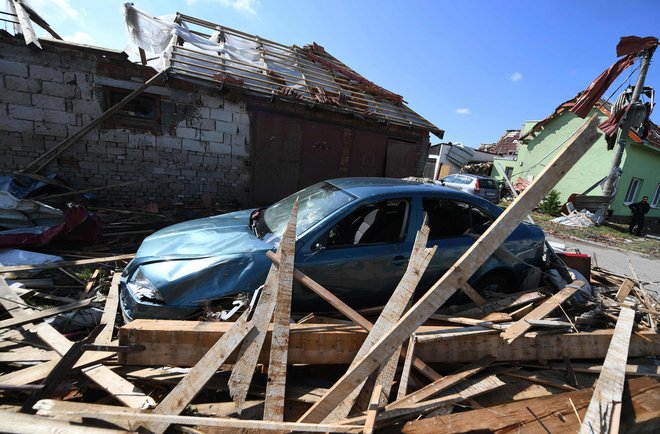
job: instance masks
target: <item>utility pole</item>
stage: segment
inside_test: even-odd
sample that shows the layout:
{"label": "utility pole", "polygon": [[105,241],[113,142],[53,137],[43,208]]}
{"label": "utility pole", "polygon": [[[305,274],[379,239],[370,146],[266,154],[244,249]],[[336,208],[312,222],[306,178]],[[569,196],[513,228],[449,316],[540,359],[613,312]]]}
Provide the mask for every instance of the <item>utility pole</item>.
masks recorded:
{"label": "utility pole", "polygon": [[615,174],[621,163],[626,142],[628,138],[631,127],[632,109],[639,100],[640,95],[644,87],[644,83],[653,53],[655,48],[645,50],[641,63],[639,75],[630,102],[630,108],[622,127],[620,135],[615,148],[615,153],[606,183],[603,189],[603,195],[611,199],[615,184],[616,175]]}

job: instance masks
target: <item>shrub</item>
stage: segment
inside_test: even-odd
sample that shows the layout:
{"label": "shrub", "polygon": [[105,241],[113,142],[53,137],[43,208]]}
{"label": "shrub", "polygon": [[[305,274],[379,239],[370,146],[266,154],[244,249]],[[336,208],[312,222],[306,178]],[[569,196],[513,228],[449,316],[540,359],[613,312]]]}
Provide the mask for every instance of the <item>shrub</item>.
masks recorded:
{"label": "shrub", "polygon": [[559,216],[561,212],[561,204],[559,200],[559,193],[552,189],[549,193],[539,205],[539,210],[541,213],[553,216]]}

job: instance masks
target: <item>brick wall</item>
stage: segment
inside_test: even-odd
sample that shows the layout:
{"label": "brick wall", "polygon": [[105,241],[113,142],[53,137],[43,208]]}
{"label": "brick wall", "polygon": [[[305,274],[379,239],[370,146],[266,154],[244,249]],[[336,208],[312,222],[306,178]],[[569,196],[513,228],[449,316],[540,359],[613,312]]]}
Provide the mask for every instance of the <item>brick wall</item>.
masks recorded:
{"label": "brick wall", "polygon": [[[57,172],[63,180],[76,189],[93,188],[130,181],[138,182],[129,186],[98,191],[96,195],[100,200],[130,204],[155,201],[165,205],[176,203],[198,203],[204,195],[225,206],[241,206],[249,201],[249,119],[243,101],[229,100],[207,88],[199,89],[192,85],[175,80],[169,80],[146,91],[158,101],[158,119],[154,122],[133,121],[121,116],[116,116],[69,148],[41,174]],[[156,72],[148,68],[132,65],[123,54],[45,44],[43,50],[28,49],[20,39],[0,34],[0,142],[1,146],[0,173],[7,174],[26,166],[43,153],[77,131],[108,108],[107,95],[108,89],[130,92]]]}

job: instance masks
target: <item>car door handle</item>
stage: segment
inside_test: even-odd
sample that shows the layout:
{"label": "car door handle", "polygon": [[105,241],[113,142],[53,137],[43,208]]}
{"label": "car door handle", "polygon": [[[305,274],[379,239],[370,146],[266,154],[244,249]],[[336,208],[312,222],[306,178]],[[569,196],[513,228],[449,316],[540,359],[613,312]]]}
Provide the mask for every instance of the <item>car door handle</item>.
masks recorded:
{"label": "car door handle", "polygon": [[397,266],[405,264],[408,260],[408,258],[402,255],[398,255],[393,258],[392,263]]}

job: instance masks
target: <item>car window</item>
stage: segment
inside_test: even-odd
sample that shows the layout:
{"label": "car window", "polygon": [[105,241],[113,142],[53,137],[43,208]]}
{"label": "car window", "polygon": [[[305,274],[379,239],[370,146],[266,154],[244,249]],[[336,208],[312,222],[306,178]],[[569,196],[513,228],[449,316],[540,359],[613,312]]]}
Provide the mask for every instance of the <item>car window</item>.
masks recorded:
{"label": "car window", "polygon": [[454,181],[456,177],[455,175],[450,175],[446,177],[441,181],[446,182],[454,182]]}
{"label": "car window", "polygon": [[474,179],[470,177],[466,176],[461,176],[460,179],[461,184],[463,184],[468,185],[472,183]]}
{"label": "car window", "polygon": [[491,179],[481,179],[479,180],[480,184],[480,188],[492,189],[496,189],[498,188],[497,185],[495,181]]}
{"label": "car window", "polygon": [[338,209],[356,199],[353,195],[327,182],[322,182],[306,188],[272,205],[264,210],[263,219],[268,229],[261,232],[270,233],[280,237],[290,217],[294,201],[298,197],[299,205],[297,224],[297,235],[302,233]]}
{"label": "car window", "polygon": [[405,238],[410,208],[410,199],[389,199],[387,200],[370,203],[361,206],[339,222],[323,237],[323,244],[329,248],[334,247],[398,242]]}
{"label": "car window", "polygon": [[423,208],[428,217],[428,223],[430,231],[429,239],[435,239],[461,236],[470,233],[482,233],[492,222],[492,218],[482,210],[464,202],[442,199],[425,198],[423,201]]}

